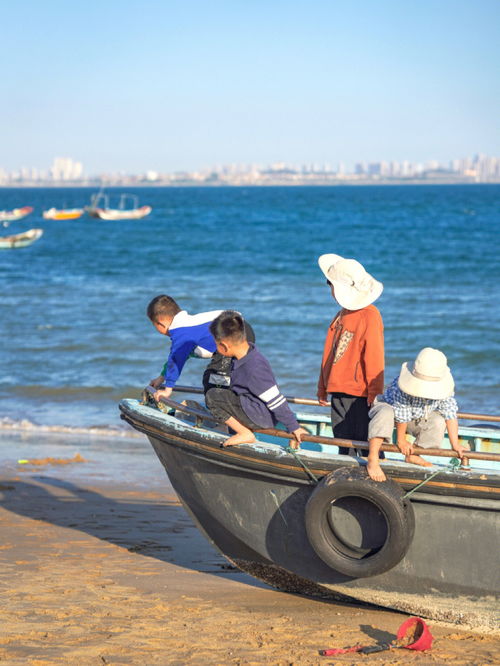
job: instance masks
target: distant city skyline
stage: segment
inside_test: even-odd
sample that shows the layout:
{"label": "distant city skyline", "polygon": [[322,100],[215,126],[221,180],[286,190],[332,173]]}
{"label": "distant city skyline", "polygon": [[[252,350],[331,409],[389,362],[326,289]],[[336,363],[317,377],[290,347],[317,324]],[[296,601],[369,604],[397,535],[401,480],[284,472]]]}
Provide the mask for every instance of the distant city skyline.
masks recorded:
{"label": "distant city skyline", "polygon": [[175,170],[171,172],[160,172],[149,169],[144,172],[128,173],[122,171],[116,172],[85,173],[84,165],[70,157],[55,157],[50,168],[23,167],[16,171],[8,171],[0,167],[0,187],[40,185],[141,185],[145,184],[184,185],[259,185],[288,184],[293,185],[355,183],[363,184],[377,182],[467,182],[500,183],[500,158],[479,154],[473,156],[449,160],[445,165],[434,159],[421,163],[390,161],[357,162],[350,170],[342,163],[335,165],[328,163],[289,164],[285,162],[276,162],[268,165],[256,164],[238,164],[218,165],[198,170]]}
{"label": "distant city skyline", "polygon": [[500,82],[498,77],[500,4],[497,0],[421,0],[417,3],[403,3],[398,0],[355,0],[351,3],[327,0],[243,3],[236,1],[127,0],[70,4],[55,0],[26,0],[21,3],[3,3],[0,12],[3,52],[10,55],[3,71],[0,113],[0,167],[10,172],[26,168],[46,169],[54,155],[72,155],[85,166],[86,173],[203,170],[215,164],[342,163],[350,171],[356,162],[446,162],[459,155],[500,155]]}

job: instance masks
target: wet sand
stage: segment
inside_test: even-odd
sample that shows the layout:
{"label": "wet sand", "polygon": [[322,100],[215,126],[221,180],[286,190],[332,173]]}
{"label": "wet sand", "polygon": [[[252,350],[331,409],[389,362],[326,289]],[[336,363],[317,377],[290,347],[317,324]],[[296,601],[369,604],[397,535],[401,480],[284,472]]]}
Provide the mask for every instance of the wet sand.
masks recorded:
{"label": "wet sand", "polygon": [[78,478],[69,466],[52,463],[44,465],[7,465],[0,476],[0,663],[5,664],[175,664],[260,664],[295,665],[376,663],[393,664],[498,664],[499,639],[429,622],[435,641],[428,654],[399,650],[370,655],[319,656],[320,649],[391,641],[407,615],[366,606],[324,601],[279,592],[232,568],[197,531],[165,479],[163,491],[153,483],[150,489],[130,483],[85,477],[87,462],[79,462]]}

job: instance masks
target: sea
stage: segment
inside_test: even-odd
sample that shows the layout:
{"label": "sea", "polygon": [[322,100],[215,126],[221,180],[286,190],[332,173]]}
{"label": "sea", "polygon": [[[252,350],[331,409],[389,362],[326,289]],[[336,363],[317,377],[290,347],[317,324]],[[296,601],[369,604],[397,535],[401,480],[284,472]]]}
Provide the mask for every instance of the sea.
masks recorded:
{"label": "sea", "polygon": [[[121,434],[129,427],[119,419],[118,403],[123,397],[137,398],[150,380],[158,375],[168,355],[170,339],[157,333],[146,316],[147,303],[157,294],[170,294],[190,313],[226,308],[241,311],[256,331],[257,344],[270,361],[283,393],[294,396],[314,398],[326,329],[338,309],[316,261],[321,254],[330,252],[359,260],[385,287],[377,304],[385,321],[386,383],[426,345],[446,353],[456,384],[456,395],[461,411],[488,414],[500,414],[499,261],[500,185],[468,185],[343,186],[331,187],[149,187],[106,190],[112,207],[124,191],[133,193],[154,210],[143,220],[104,221],[86,216],[74,221],[43,220],[43,209],[87,206],[95,188],[0,188],[0,210],[33,205],[33,214],[0,230],[0,236],[42,227],[44,236],[28,248],[0,251],[1,314],[0,393],[0,430],[63,431]],[[179,383],[199,387],[206,361],[190,358]]]}

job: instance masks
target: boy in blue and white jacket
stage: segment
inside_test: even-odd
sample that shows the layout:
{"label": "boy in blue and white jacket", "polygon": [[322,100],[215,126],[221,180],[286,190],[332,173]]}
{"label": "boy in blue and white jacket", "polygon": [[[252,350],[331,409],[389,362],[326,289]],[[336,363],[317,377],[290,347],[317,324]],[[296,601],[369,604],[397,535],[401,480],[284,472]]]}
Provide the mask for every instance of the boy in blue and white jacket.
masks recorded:
{"label": "boy in blue and white jacket", "polygon": [[230,310],[226,310],[216,317],[209,327],[216,342],[217,350],[221,355],[232,358],[230,390],[219,388],[210,388],[206,394],[206,402],[215,419],[231,428],[235,433],[224,442],[223,446],[230,446],[245,443],[252,443],[256,441],[253,430],[275,427],[278,422],[283,423],[288,431],[294,436],[298,446],[302,436],[308,432],[300,427],[285,398],[280,391],[269,363],[253,343],[248,342],[245,331],[245,323],[240,313]]}
{"label": "boy in blue and white jacket", "polygon": [[162,397],[169,398],[188,358],[192,356],[201,358],[210,359],[216,350],[215,341],[209,329],[211,323],[222,311],[218,310],[191,315],[186,311],[181,309],[174,299],[166,295],[158,295],[150,302],[147,308],[147,315],[159,333],[170,337],[172,341],[169,356],[159,376],[149,382],[156,390],[154,397],[157,401]]}

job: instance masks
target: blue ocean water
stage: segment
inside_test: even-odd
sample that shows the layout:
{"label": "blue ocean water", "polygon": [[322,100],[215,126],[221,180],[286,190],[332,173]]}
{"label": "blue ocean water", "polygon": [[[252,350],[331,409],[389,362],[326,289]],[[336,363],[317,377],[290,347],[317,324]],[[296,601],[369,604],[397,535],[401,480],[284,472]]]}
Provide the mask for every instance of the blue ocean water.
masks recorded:
{"label": "blue ocean water", "polygon": [[[0,232],[3,236],[37,226],[45,229],[42,239],[26,249],[0,251],[1,306],[0,421],[5,427],[23,420],[39,425],[120,427],[117,403],[122,397],[137,397],[150,379],[158,375],[168,353],[169,339],[157,333],[144,314],[148,301],[158,293],[169,293],[189,312],[225,308],[239,309],[255,327],[258,345],[270,360],[285,394],[314,397],[326,328],[337,309],[316,260],[324,251],[358,259],[386,287],[377,304],[385,322],[386,382],[397,376],[401,362],[412,359],[423,346],[434,346],[446,352],[455,379],[460,410],[499,414],[499,269],[500,185],[401,186],[266,188],[143,188],[136,190],[141,203],[153,206],[153,214],[141,221],[108,222],[85,217],[75,221],[43,221],[42,211],[50,207],[79,207],[88,203],[93,189],[0,189],[0,210],[26,205],[35,206],[34,214]],[[199,385],[205,362],[191,359],[185,367],[180,383]],[[109,190],[113,197],[124,190]]]}

